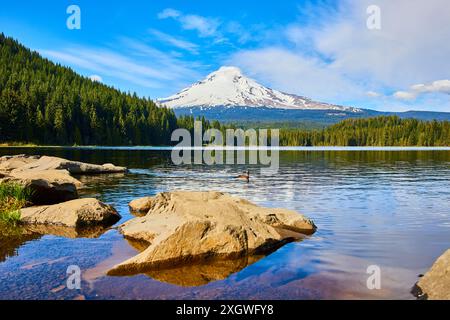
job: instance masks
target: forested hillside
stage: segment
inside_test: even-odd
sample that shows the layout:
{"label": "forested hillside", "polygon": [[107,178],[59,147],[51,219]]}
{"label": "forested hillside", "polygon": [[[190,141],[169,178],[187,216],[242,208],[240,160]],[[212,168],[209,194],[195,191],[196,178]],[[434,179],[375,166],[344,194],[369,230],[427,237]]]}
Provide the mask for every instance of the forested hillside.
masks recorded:
{"label": "forested hillside", "polygon": [[280,145],[289,146],[399,146],[450,146],[450,122],[446,121],[422,121],[414,119],[401,119],[396,116],[391,116],[387,117],[379,117],[363,119],[348,119],[322,130],[305,131],[307,130],[281,130],[280,137]]}
{"label": "forested hillside", "polygon": [[157,107],[153,101],[128,94],[81,76],[68,68],[57,65],[24,47],[12,39],[0,33],[0,142],[24,142],[49,145],[53,144],[64,145],[154,145],[169,144],[171,132],[177,127],[176,115],[170,110]]}

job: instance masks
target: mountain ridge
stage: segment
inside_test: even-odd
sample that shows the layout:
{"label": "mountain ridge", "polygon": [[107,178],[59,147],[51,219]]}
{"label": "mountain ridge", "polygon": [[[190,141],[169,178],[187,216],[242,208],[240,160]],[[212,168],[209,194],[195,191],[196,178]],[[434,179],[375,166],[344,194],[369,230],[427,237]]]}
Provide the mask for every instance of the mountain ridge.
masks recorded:
{"label": "mountain ridge", "polygon": [[399,112],[379,111],[368,109],[351,107],[313,101],[313,100],[303,96],[281,92],[264,86],[242,74],[241,70],[237,67],[223,66],[218,70],[211,73],[204,79],[167,98],[158,99],[157,103],[161,106],[165,106],[174,111],[177,116],[185,116],[204,117],[209,120],[217,120],[221,122],[246,122],[251,121],[274,122],[315,122],[321,125],[330,125],[349,118],[356,118],[397,115],[401,118],[415,118],[421,120],[450,120],[450,113],[412,110],[405,112]]}
{"label": "mountain ridge", "polygon": [[263,86],[254,80],[243,75],[239,68],[231,66],[223,66],[218,70],[211,73],[204,79],[167,98],[157,99],[158,103],[173,109],[193,107],[211,108],[218,107],[240,107],[281,109],[296,110],[336,110],[354,112],[360,112],[358,108],[337,105],[313,101],[313,100],[303,96],[286,93]]}

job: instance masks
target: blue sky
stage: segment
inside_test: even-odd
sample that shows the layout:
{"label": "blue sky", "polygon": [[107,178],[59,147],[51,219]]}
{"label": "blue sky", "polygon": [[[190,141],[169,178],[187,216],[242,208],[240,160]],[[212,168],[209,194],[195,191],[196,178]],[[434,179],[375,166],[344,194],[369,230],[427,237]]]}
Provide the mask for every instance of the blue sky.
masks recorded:
{"label": "blue sky", "polygon": [[[124,91],[136,91],[139,95],[153,98],[166,97],[201,79],[223,65],[233,65],[241,68],[244,73],[263,84],[282,91],[307,96],[320,101],[381,110],[419,110],[450,111],[450,29],[447,25],[450,20],[450,8],[445,0],[383,0],[335,1],[329,0],[281,1],[126,1],[55,0],[24,3],[10,1],[3,3],[0,13],[0,30],[54,61],[67,65],[84,75],[91,76]],[[69,30],[66,25],[68,5],[77,4],[81,10],[81,30]],[[380,29],[368,29],[366,22],[371,15],[366,9],[375,3],[380,9]]]}

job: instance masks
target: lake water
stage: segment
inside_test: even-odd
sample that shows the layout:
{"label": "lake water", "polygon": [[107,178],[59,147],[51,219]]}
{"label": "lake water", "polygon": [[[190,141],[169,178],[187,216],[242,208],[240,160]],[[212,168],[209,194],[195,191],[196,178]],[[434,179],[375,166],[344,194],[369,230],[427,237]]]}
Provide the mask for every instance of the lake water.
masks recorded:
{"label": "lake water", "polygon": [[[110,267],[136,254],[139,248],[132,246],[113,228],[101,234],[78,235],[69,230],[35,230],[24,235],[4,234],[0,238],[0,299],[318,299],[377,298],[414,299],[410,292],[419,275],[425,273],[437,257],[450,247],[450,151],[446,150],[376,150],[316,150],[312,149],[280,152],[280,173],[270,176],[261,176],[257,166],[198,165],[186,166],[173,166],[170,160],[170,150],[118,149],[0,148],[0,155],[24,153],[54,155],[74,160],[96,163],[112,163],[129,167],[131,172],[125,175],[79,177],[90,187],[82,192],[83,197],[96,197],[115,207],[123,217],[121,223],[134,217],[128,210],[128,202],[135,198],[175,190],[214,190],[228,192],[264,206],[294,209],[313,219],[319,229],[314,235],[299,242],[290,243],[268,256],[241,266],[232,265],[222,268],[222,278],[207,268],[183,268],[171,271],[123,277],[109,277],[104,274]],[[67,269],[70,265],[80,266],[82,273],[81,291],[66,289]],[[381,290],[367,289],[367,267],[377,265],[381,272]],[[233,179],[235,175],[249,168],[253,176],[249,184]]]}

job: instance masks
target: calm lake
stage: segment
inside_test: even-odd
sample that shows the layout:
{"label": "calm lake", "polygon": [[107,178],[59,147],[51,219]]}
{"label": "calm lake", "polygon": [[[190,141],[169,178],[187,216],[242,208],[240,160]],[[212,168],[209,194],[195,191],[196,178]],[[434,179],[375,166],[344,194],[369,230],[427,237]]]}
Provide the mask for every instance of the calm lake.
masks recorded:
{"label": "calm lake", "polygon": [[[123,218],[118,224],[134,217],[128,210],[128,203],[135,198],[175,190],[216,190],[230,193],[264,206],[294,209],[313,219],[319,230],[314,235],[300,242],[290,243],[268,256],[242,265],[187,268],[123,277],[109,277],[104,274],[112,266],[136,254],[140,248],[129,243],[113,227],[103,233],[81,235],[71,231],[35,230],[24,235],[3,233],[0,237],[0,299],[318,299],[377,298],[414,299],[410,292],[419,275],[425,273],[437,257],[450,247],[450,150],[397,150],[393,151],[367,150],[301,150],[280,152],[280,169],[277,175],[261,176],[258,166],[197,165],[187,166],[174,166],[170,159],[170,151],[134,148],[129,150],[123,149],[0,148],[0,155],[23,154],[37,154],[54,155],[73,160],[95,163],[112,163],[130,168],[130,174],[123,175],[78,177],[89,187],[80,194],[84,197],[96,197],[116,208]],[[66,288],[67,268],[71,265],[78,265],[82,272],[81,290],[70,290]],[[367,267],[377,265],[381,272],[381,290],[367,289]],[[253,176],[249,184],[232,178],[247,168],[251,170]]]}

